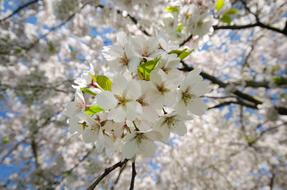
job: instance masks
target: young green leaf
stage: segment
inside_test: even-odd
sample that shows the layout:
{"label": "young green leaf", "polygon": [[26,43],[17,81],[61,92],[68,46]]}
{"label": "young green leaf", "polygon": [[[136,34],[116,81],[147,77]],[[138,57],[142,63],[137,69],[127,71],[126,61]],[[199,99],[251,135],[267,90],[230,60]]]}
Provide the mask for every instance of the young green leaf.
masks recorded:
{"label": "young green leaf", "polygon": [[104,111],[100,106],[96,105],[92,105],[92,106],[87,107],[84,112],[89,115],[91,115]]}
{"label": "young green leaf", "polygon": [[238,10],[234,8],[231,8],[225,11],[224,12],[220,18],[220,22],[221,21],[227,24],[231,24],[232,20],[232,16],[236,15],[237,13],[238,15]]}
{"label": "young green leaf", "polygon": [[177,6],[169,6],[165,8],[164,11],[170,13],[179,13],[179,7]]}
{"label": "young green leaf", "polygon": [[6,136],[2,138],[2,142],[3,144],[7,144],[11,141],[10,140],[9,136]]}
{"label": "young green leaf", "polygon": [[147,61],[143,63],[138,66],[138,73],[139,79],[144,80],[150,80],[150,74],[153,70],[159,61],[160,59],[160,57],[158,57],[152,60]]}
{"label": "young green leaf", "polygon": [[99,86],[100,87],[104,90],[109,91],[111,91],[112,85],[112,81],[107,77],[103,75],[100,75],[93,77],[93,79]]}
{"label": "young green leaf", "polygon": [[231,24],[232,20],[232,18],[228,15],[224,15],[220,18],[220,22],[221,21],[224,23],[229,24],[227,25]]}
{"label": "young green leaf", "polygon": [[276,76],[272,78],[274,84],[276,84],[278,86],[282,85],[286,85],[287,83],[287,78],[280,76]]}
{"label": "young green leaf", "polygon": [[180,60],[183,60],[184,59],[191,54],[191,51],[186,48],[182,50],[173,50],[168,53],[171,54],[177,54],[178,58],[180,58]]}
{"label": "young green leaf", "polygon": [[89,94],[94,96],[98,95],[97,94],[88,88],[81,88],[80,90],[84,93]]}
{"label": "young green leaf", "polygon": [[215,4],[215,8],[218,13],[224,6],[224,0],[217,0]]}
{"label": "young green leaf", "polygon": [[238,14],[238,10],[235,8],[231,8],[227,10],[223,13],[226,14],[230,15],[234,15]]}
{"label": "young green leaf", "polygon": [[183,29],[184,26],[183,23],[180,22],[177,27],[176,30],[176,32],[181,33]]}

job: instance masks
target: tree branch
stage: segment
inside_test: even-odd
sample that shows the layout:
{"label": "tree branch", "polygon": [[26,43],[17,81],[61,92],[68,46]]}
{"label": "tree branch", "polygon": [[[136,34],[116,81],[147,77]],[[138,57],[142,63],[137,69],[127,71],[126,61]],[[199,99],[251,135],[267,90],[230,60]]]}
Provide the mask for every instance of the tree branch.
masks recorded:
{"label": "tree branch", "polygon": [[39,2],[39,0],[33,0],[31,1],[26,3],[20,6],[10,14],[7,16],[1,19],[0,18],[0,23],[5,21],[7,20],[21,11],[26,8],[30,6]]}
{"label": "tree branch", "polygon": [[[257,106],[264,103],[262,101],[257,99],[252,96],[240,91],[241,90],[236,90],[232,93],[235,95],[239,98],[243,100],[245,100],[251,103],[249,107],[256,109],[258,109]],[[200,74],[203,78],[208,80],[215,84],[219,85],[219,87],[224,88],[226,88],[229,84],[222,81],[218,78],[207,73],[203,71]],[[274,108],[278,111],[278,113],[281,115],[287,115],[287,107],[282,107],[278,106]],[[183,61],[181,61],[184,67],[179,69],[186,72],[192,71],[194,69],[193,67],[188,65]]]}
{"label": "tree branch", "polygon": [[[142,33],[147,36],[151,36],[151,34],[150,34],[140,25],[139,24],[138,20],[133,16],[132,15],[128,13],[126,17],[128,17],[133,23],[134,24],[135,24]],[[122,16],[123,16],[123,11],[119,9],[115,9],[117,13],[118,14]],[[101,4],[100,4],[98,5],[97,6],[97,7],[102,9],[106,7],[105,6]],[[110,9],[112,9],[111,7]]]}
{"label": "tree branch", "polygon": [[255,27],[259,27],[275,32],[282,34],[286,36],[287,36],[287,30],[276,28],[272,26],[270,26],[261,22],[262,21],[258,21],[255,23],[243,25],[229,25],[219,26],[217,25],[213,26],[214,30],[220,30],[224,29],[237,30],[247,29]]}
{"label": "tree branch", "polygon": [[179,44],[180,47],[184,45],[192,39],[193,35],[191,33],[184,41]]}
{"label": "tree branch", "polygon": [[255,13],[251,11],[247,4],[247,1],[245,0],[240,0],[240,1],[243,5],[246,11],[254,16],[256,21],[255,23],[252,23],[244,25],[236,25],[218,26],[213,26],[214,30],[226,29],[237,30],[246,29],[256,27],[260,27],[264,29],[265,29],[282,34],[286,36],[287,38],[287,21],[284,28],[282,29],[277,28],[261,22],[259,17],[258,14]]}
{"label": "tree branch", "polygon": [[86,189],[89,190],[94,190],[95,187],[108,175],[114,170],[119,167],[121,167],[125,164],[126,164],[128,160],[126,159],[124,160],[119,162],[110,167],[105,169],[104,173],[103,173]]}
{"label": "tree branch", "polygon": [[233,101],[228,101],[222,102],[218,104],[208,108],[208,110],[218,108],[232,104],[235,104],[245,106],[253,109],[257,109],[257,107],[253,105],[245,103],[246,102],[240,101],[235,101],[231,100]]}
{"label": "tree branch", "polygon": [[115,185],[118,183],[122,173],[126,167],[126,164],[124,164],[120,169],[117,177],[113,184],[112,183],[111,190],[114,190]]}
{"label": "tree branch", "polygon": [[136,172],[135,161],[133,161],[132,164],[132,173],[130,186],[129,190],[133,190],[134,189],[134,185],[135,179],[137,173]]}

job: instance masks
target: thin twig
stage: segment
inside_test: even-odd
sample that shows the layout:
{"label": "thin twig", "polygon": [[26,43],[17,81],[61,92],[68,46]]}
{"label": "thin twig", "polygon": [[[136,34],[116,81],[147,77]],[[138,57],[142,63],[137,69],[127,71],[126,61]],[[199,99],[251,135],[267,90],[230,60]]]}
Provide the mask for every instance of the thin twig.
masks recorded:
{"label": "thin twig", "polygon": [[192,39],[193,35],[191,33],[184,41],[179,44],[180,47],[184,45]]}
{"label": "thin twig", "polygon": [[122,173],[126,167],[126,164],[124,164],[120,169],[117,177],[113,184],[112,183],[111,190],[114,190],[116,184],[118,183]]}
{"label": "thin twig", "polygon": [[21,5],[11,13],[7,16],[1,19],[0,18],[0,23],[5,21],[18,13],[28,7],[39,2],[39,0],[33,0],[31,1],[26,3],[22,5]]}
{"label": "thin twig", "polygon": [[135,179],[137,173],[136,172],[135,161],[133,161],[132,164],[132,175],[131,179],[130,188],[129,190],[133,190],[134,189],[134,185]]}
{"label": "thin twig", "polygon": [[119,162],[108,168],[106,168],[104,172],[86,189],[89,190],[94,190],[95,187],[108,175],[117,168],[120,167],[121,167],[125,164],[126,164],[128,160],[126,159],[124,160]]}

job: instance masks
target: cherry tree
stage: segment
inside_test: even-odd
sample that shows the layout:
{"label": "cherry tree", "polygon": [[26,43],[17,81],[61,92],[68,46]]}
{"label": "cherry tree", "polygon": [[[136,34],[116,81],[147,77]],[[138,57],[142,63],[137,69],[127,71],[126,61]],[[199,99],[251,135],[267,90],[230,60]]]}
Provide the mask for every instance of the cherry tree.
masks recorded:
{"label": "cherry tree", "polygon": [[0,61],[0,130],[0,181],[1,189],[194,189],[287,189],[287,148],[286,144],[287,108],[286,86],[287,82],[287,42],[287,3],[283,0],[212,0],[179,0],[175,1],[163,0],[154,1],[150,0],[25,0],[17,1],[1,0],[0,5]]}

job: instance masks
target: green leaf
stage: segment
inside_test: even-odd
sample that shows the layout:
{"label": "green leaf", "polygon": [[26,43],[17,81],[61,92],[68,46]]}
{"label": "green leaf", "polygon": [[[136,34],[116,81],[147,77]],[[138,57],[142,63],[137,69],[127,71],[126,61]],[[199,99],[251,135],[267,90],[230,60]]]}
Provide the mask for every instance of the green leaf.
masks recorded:
{"label": "green leaf", "polygon": [[170,13],[179,13],[179,6],[169,6],[165,8],[164,11]]}
{"label": "green leaf", "polygon": [[[274,65],[273,67],[272,65],[271,72],[273,74],[274,74],[280,70],[280,66],[278,65]],[[287,70],[286,69],[286,71],[287,71]]]}
{"label": "green leaf", "polygon": [[215,8],[218,13],[224,6],[224,0],[217,0],[215,4]]}
{"label": "green leaf", "polygon": [[2,142],[3,144],[7,144],[11,141],[10,140],[9,136],[6,136],[2,138]]}
{"label": "green leaf", "polygon": [[184,59],[192,53],[190,52],[192,51],[188,50],[188,48],[186,48],[182,50],[173,50],[168,53],[171,54],[177,54],[178,58],[180,58],[180,60],[183,60]]}
{"label": "green leaf", "polygon": [[275,85],[276,84],[278,86],[283,85],[287,85],[287,78],[286,77],[276,76],[277,77],[273,77],[273,79],[272,79]]}
{"label": "green leaf", "polygon": [[231,8],[227,10],[222,14],[234,15],[238,14],[238,10],[235,8]]}
{"label": "green leaf", "polygon": [[234,8],[231,8],[225,11],[224,12],[220,18],[220,21],[225,22],[223,23],[230,24],[232,21],[232,16],[236,15],[237,13],[238,15],[238,10]]}
{"label": "green leaf", "polygon": [[191,54],[191,51],[186,51],[182,52],[178,57],[180,58],[180,60],[186,59],[185,58]]}
{"label": "green leaf", "polygon": [[89,94],[94,96],[98,95],[97,94],[88,88],[81,88],[80,90],[84,93]]}
{"label": "green leaf", "polygon": [[85,111],[84,112],[89,115],[91,115],[104,111],[100,106],[96,105],[91,105],[93,106],[86,107]]}
{"label": "green leaf", "polygon": [[252,143],[256,142],[257,138],[253,136],[245,136],[245,139],[248,144],[254,144]]}
{"label": "green leaf", "polygon": [[176,30],[176,32],[181,33],[183,29],[184,26],[183,23],[180,22],[177,27]]}
{"label": "green leaf", "polygon": [[48,45],[48,53],[51,54],[55,54],[57,50],[56,49],[55,45],[51,42],[50,41],[46,44]]}
{"label": "green leaf", "polygon": [[155,59],[147,61],[143,63],[138,66],[138,73],[139,79],[144,80],[150,80],[150,74],[158,63],[160,59],[160,57],[156,57]]}
{"label": "green leaf", "polygon": [[109,91],[111,91],[112,86],[112,82],[107,76],[101,75],[97,75],[99,76],[93,76],[93,79],[99,86],[100,87],[104,90]]}
{"label": "green leaf", "polygon": [[232,19],[229,15],[224,15],[220,18],[220,22],[221,21],[229,25],[230,23],[231,25]]}

